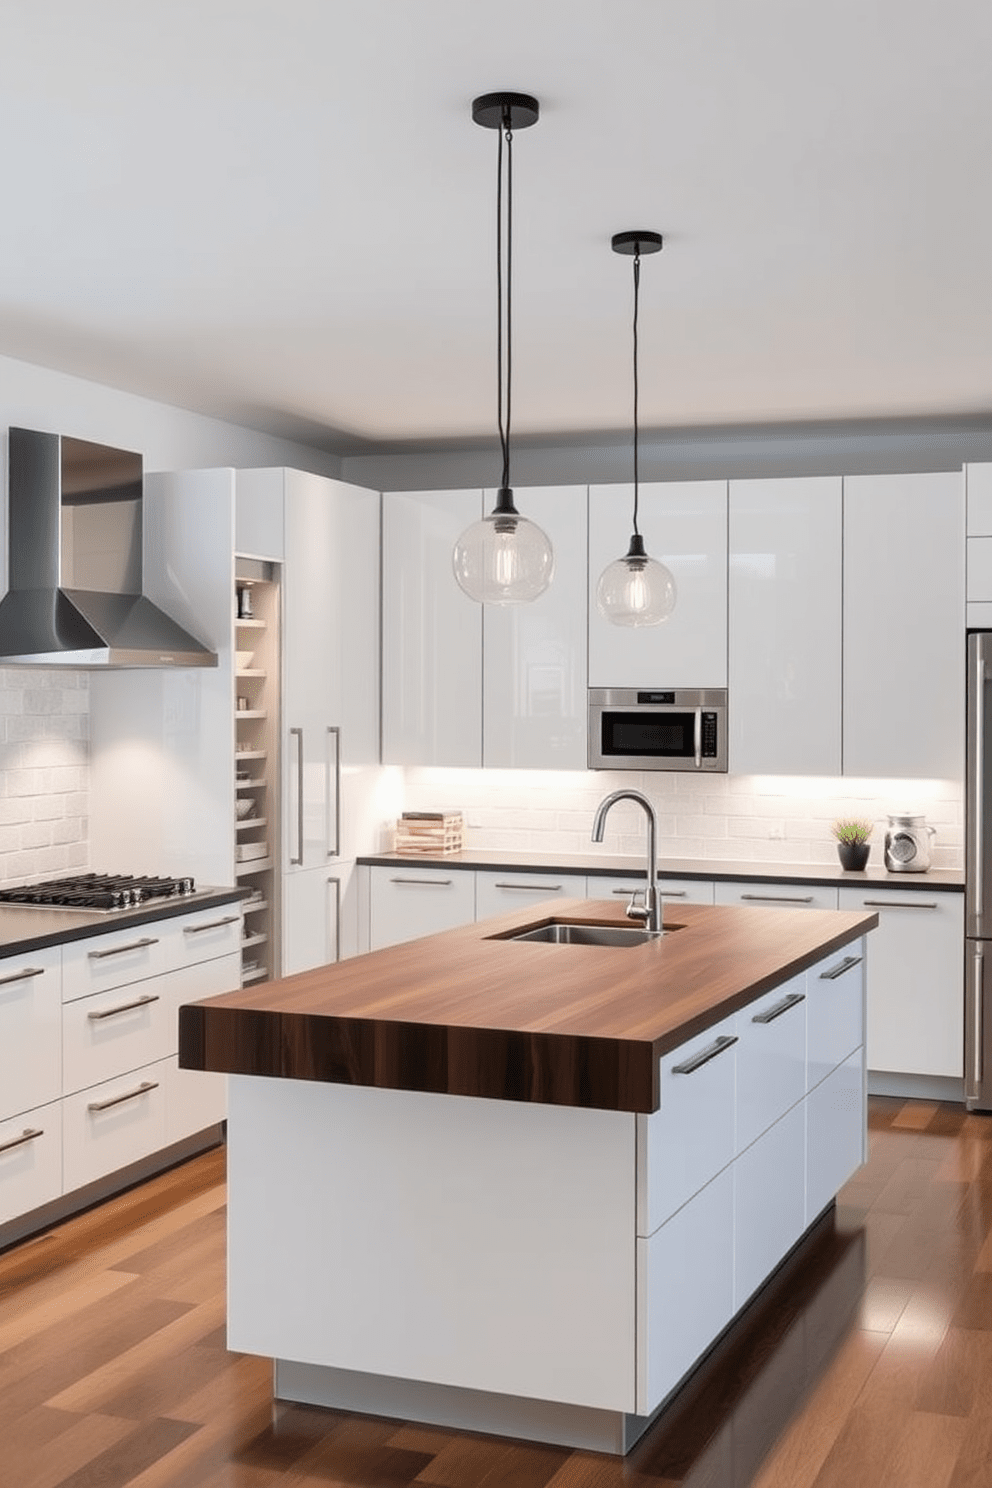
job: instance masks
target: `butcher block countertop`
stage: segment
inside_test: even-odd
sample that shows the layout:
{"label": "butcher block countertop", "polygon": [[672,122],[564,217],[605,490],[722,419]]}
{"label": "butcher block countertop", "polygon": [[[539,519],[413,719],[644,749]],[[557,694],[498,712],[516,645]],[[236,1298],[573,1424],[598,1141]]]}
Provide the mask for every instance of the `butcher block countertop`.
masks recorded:
{"label": "butcher block countertop", "polygon": [[875,913],[665,905],[665,936],[639,946],[615,948],[521,942],[506,937],[528,927],[560,920],[631,925],[613,901],[557,900],[181,1007],[179,1063],[183,1068],[646,1113],[659,1107],[659,1056],[877,926]]}

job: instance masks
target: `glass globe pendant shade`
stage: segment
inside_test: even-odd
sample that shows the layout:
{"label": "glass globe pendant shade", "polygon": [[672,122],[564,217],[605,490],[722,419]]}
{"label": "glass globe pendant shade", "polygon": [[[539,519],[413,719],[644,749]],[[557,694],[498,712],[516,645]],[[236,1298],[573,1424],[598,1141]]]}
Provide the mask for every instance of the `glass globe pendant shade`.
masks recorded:
{"label": "glass globe pendant shade", "polygon": [[533,601],[547,589],[553,577],[554,563],[552,547],[548,537],[538,525],[519,514],[512,503],[512,493],[505,488],[500,491],[496,509],[485,518],[473,524],[463,532],[453,550],[452,563],[455,578],[464,593],[474,601],[487,604],[508,605]]}
{"label": "glass globe pendant shade", "polygon": [[637,627],[659,624],[668,618],[675,606],[677,589],[674,577],[665,565],[649,557],[644,548],[643,538],[636,534],[631,539],[627,555],[607,565],[600,577],[597,588],[597,607],[605,619],[618,626]]}

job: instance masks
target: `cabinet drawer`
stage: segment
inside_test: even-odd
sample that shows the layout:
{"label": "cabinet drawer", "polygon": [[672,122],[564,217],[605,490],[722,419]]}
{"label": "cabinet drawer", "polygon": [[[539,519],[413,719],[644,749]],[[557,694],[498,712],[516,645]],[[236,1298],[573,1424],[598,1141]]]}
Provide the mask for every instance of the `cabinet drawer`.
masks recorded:
{"label": "cabinet drawer", "polygon": [[165,935],[159,922],[112,931],[66,944],[62,951],[62,966],[63,1000],[68,1001],[155,975],[168,969]]}
{"label": "cabinet drawer", "polygon": [[16,1119],[0,1123],[0,1225],[59,1197],[62,1191],[62,1118],[61,1103],[57,1101],[20,1114]]}
{"label": "cabinet drawer", "polygon": [[637,1238],[637,1412],[644,1415],[654,1410],[725,1327],[734,1313],[734,1244],[733,1239],[734,1169],[727,1167],[648,1239]]}
{"label": "cabinet drawer", "polygon": [[68,1095],[169,1056],[177,1048],[176,979],[180,973],[144,979],[132,987],[119,987],[75,1000],[63,1006],[63,1088]]}
{"label": "cabinet drawer", "polygon": [[736,1149],[741,1153],[804,1095],[806,1087],[806,977],[803,973],[762,996],[735,1016],[733,1029],[739,1040],[737,1047],[737,1104]]}
{"label": "cabinet drawer", "polygon": [[0,1120],[57,1099],[61,1092],[61,949],[54,947],[21,956],[0,959]]}
{"label": "cabinet drawer", "polygon": [[863,1063],[863,1051],[859,1048],[811,1091],[806,1103],[807,1124],[806,1141],[806,1225],[811,1223],[864,1161],[865,1105],[865,1083]]}
{"label": "cabinet drawer", "polygon": [[167,1105],[168,1061],[148,1065],[129,1074],[66,1097],[63,1101],[63,1157],[64,1191],[68,1193],[146,1156],[165,1146],[167,1139]]}
{"label": "cabinet drawer", "polygon": [[215,1072],[183,1069],[178,1066],[177,1056],[172,1056],[167,1063],[167,1143],[172,1144],[225,1120],[227,1116],[227,1076]]}
{"label": "cabinet drawer", "polygon": [[734,1158],[735,1144],[736,1035],[732,1016],[662,1058],[660,1075],[661,1105],[652,1115],[638,1117],[637,1164],[637,1235],[649,1236]]}
{"label": "cabinet drawer", "polygon": [[751,907],[838,909],[838,892],[836,888],[786,882],[775,884],[756,882],[728,881],[715,883],[715,903],[719,905],[742,905]]}
{"label": "cabinet drawer", "polygon": [[807,973],[807,1090],[812,1089],[864,1042],[864,942],[860,941],[833,955]]}
{"label": "cabinet drawer", "polygon": [[587,882],[585,876],[552,872],[546,873],[503,872],[493,873],[479,872],[476,876],[476,919],[481,920],[543,903],[550,900],[587,897]]}
{"label": "cabinet drawer", "polygon": [[388,868],[373,868],[370,879],[370,948],[374,950],[470,923],[475,919],[475,874],[469,871],[419,868],[399,864]]}
{"label": "cabinet drawer", "polygon": [[803,1233],[805,1213],[805,1102],[794,1107],[736,1159],[734,1169],[735,1311],[742,1307]]}
{"label": "cabinet drawer", "polygon": [[221,957],[240,950],[243,917],[240,904],[231,904],[204,910],[195,914],[180,917],[168,924],[168,932],[162,936],[168,968],[172,970]]}
{"label": "cabinet drawer", "polygon": [[[669,910],[665,910],[665,917],[670,919],[670,911],[685,903],[710,905],[714,904],[714,884],[706,880],[671,878],[659,876],[658,885],[663,904],[669,905]],[[587,896],[592,899],[629,899],[633,891],[643,892],[645,885],[645,874],[639,877],[621,878],[610,876],[590,876],[587,880]]]}

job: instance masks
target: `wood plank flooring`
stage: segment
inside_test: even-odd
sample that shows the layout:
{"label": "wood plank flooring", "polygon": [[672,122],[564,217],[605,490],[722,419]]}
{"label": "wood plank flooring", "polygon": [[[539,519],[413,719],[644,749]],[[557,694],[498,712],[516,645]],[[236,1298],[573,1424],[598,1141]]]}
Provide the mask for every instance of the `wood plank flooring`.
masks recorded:
{"label": "wood plank flooring", "polygon": [[967,1115],[956,1106],[874,1098],[870,1103],[871,1161],[842,1192],[836,1211],[824,1220],[626,1460],[272,1402],[270,1363],[226,1352],[224,1319],[224,1152],[220,1148],[0,1255],[0,1488],[402,1488],[414,1482],[440,1488],[823,1488],[988,1488],[992,1481],[992,1118]]}

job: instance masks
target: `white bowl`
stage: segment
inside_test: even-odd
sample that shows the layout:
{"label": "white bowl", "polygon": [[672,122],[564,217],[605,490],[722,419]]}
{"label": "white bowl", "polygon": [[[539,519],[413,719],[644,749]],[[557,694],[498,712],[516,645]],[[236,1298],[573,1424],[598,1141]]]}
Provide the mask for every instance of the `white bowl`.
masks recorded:
{"label": "white bowl", "polygon": [[254,800],[250,797],[239,798],[236,802],[236,813],[239,820],[247,819],[253,810],[255,805]]}
{"label": "white bowl", "polygon": [[236,659],[236,667],[238,671],[245,671],[250,669],[254,654],[254,651],[236,651],[235,655]]}

